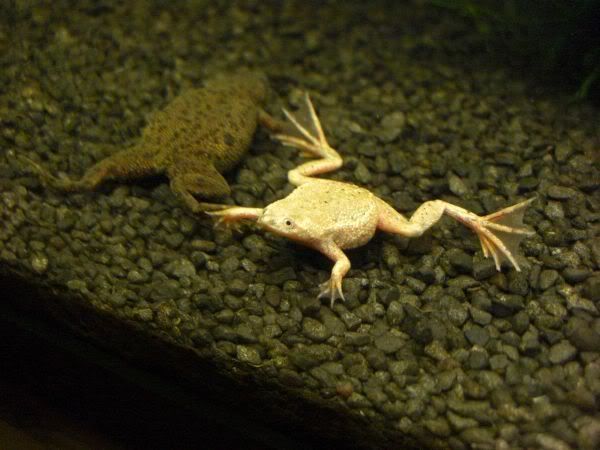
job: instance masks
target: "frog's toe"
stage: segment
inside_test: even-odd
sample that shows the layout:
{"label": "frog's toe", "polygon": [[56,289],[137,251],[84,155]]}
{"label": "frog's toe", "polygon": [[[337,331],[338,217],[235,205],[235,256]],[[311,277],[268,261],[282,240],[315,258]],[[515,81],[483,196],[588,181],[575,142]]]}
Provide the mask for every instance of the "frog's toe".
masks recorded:
{"label": "frog's toe", "polygon": [[325,297],[330,298],[330,305],[332,309],[335,302],[338,298],[345,302],[345,298],[343,294],[341,280],[335,280],[332,278],[327,281],[319,285],[321,290],[318,296],[319,299]]}
{"label": "frog's toe", "polygon": [[208,202],[198,202],[198,207],[196,212],[203,212],[210,215],[210,212],[216,212],[231,208],[235,205],[218,203]]}
{"label": "frog's toe", "polygon": [[214,219],[214,223],[213,228],[217,229],[222,227],[231,228],[235,225],[236,221],[235,216],[230,213],[227,209],[223,209],[216,211],[204,211],[204,213],[208,215]]}
{"label": "frog's toe", "polygon": [[[213,225],[213,229],[217,229],[225,226],[226,225],[223,219],[223,218],[218,217],[214,220]],[[206,214],[211,216],[211,217],[215,218],[215,214],[210,212],[205,212]]]}
{"label": "frog's toe", "polygon": [[232,207],[214,211],[205,211],[206,214],[212,217],[216,220],[215,227],[222,226],[232,227],[243,220],[256,220],[261,215],[263,210],[260,208]]}
{"label": "frog's toe", "polygon": [[308,93],[305,93],[304,98],[305,101],[298,111],[297,116],[292,114],[284,108],[283,111],[290,124],[283,129],[278,133],[274,135],[274,138],[279,140],[283,144],[300,149],[303,153],[311,156],[326,157],[331,156],[331,148],[328,143],[319,119],[312,104]]}
{"label": "frog's toe", "polygon": [[523,216],[526,208],[534,199],[530,199],[480,218],[473,223],[473,228],[479,238],[485,258],[491,255],[494,260],[497,270],[500,270],[502,261],[509,261],[517,271],[520,271],[520,267],[514,255],[518,255],[518,250],[521,240],[528,236],[535,234],[535,232],[526,228],[523,223]]}
{"label": "frog's toe", "polygon": [[52,174],[45,168],[30,158],[26,156],[18,154],[13,150],[8,150],[7,155],[9,161],[14,161],[22,167],[28,170],[38,177],[40,181],[44,186],[56,189],[62,191],[67,191],[72,190],[78,186],[77,183],[67,177],[59,177]]}

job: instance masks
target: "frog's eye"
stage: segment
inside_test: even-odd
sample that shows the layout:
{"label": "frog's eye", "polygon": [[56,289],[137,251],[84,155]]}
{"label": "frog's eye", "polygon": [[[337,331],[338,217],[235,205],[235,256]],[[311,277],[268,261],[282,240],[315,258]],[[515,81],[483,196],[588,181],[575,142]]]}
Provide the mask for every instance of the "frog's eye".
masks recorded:
{"label": "frog's eye", "polygon": [[286,219],[284,222],[284,223],[287,227],[291,227],[293,226],[293,222],[289,219]]}

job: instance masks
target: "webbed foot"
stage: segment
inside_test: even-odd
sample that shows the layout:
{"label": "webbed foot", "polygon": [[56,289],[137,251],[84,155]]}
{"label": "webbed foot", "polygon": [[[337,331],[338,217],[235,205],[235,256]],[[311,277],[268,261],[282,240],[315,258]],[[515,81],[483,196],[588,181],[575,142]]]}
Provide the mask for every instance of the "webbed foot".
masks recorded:
{"label": "webbed foot", "polygon": [[335,280],[333,276],[325,282],[320,284],[319,286],[321,290],[318,296],[319,299],[325,297],[330,298],[330,307],[333,308],[335,302],[338,298],[345,302],[345,299],[342,289],[342,278],[336,279]]}
{"label": "webbed foot", "polygon": [[532,198],[485,216],[481,217],[473,222],[471,228],[477,233],[485,257],[492,256],[497,270],[500,270],[501,263],[506,260],[510,262],[518,272],[521,270],[516,260],[514,255],[518,254],[518,248],[521,240],[528,236],[533,236],[535,232],[525,227],[523,223],[523,216],[526,208],[535,199]]}
{"label": "webbed foot", "polygon": [[312,104],[308,93],[304,93],[304,98],[305,102],[300,108],[297,113],[297,117],[284,108],[283,112],[292,125],[286,124],[285,128],[279,133],[273,135],[273,137],[280,141],[282,144],[297,148],[311,156],[315,156],[328,159],[339,156],[335,150],[331,148],[325,136],[319,119]]}
{"label": "webbed foot", "polygon": [[99,185],[108,180],[112,180],[138,178],[161,173],[161,167],[154,159],[154,154],[142,151],[144,147],[133,146],[110,155],[88,168],[80,179],[74,180],[67,177],[57,177],[48,170],[30,158],[12,152],[12,156],[37,175],[41,182],[47,187],[64,192],[89,191],[96,189]]}
{"label": "webbed foot", "polygon": [[298,186],[317,175],[333,171],[342,166],[343,160],[336,150],[329,145],[325,136],[319,119],[310,100],[308,93],[305,93],[305,103],[300,108],[297,114],[298,118],[285,109],[283,111],[290,123],[286,123],[283,131],[272,136],[277,139],[283,144],[299,149],[305,155],[317,157],[320,159],[307,162],[288,172],[288,178],[291,183]]}
{"label": "webbed foot", "polygon": [[43,185],[59,191],[72,191],[78,188],[77,182],[67,177],[58,177],[54,175],[47,169],[32,159],[23,155],[17,154],[14,150],[10,150],[6,153],[8,157],[36,175]]}

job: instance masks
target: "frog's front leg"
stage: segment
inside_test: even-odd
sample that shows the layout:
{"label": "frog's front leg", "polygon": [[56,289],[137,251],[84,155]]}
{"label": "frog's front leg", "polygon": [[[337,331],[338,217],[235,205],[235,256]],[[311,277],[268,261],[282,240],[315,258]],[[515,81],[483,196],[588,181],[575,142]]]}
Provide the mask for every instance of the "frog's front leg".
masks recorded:
{"label": "frog's front leg", "polygon": [[305,93],[305,103],[299,110],[297,114],[298,118],[285,109],[283,111],[291,124],[285,124],[283,129],[273,136],[283,144],[296,148],[306,153],[320,158],[320,159],[307,162],[288,172],[288,179],[291,184],[298,186],[310,180],[313,176],[333,171],[342,166],[343,160],[337,151],[331,147],[327,141],[320,122],[309,97],[308,93]]}
{"label": "frog's front leg", "polygon": [[331,302],[332,309],[335,301],[335,300],[339,298],[345,301],[342,289],[342,282],[343,278],[349,270],[351,266],[350,261],[341,249],[333,242],[327,242],[314,247],[336,263],[332,269],[330,279],[320,285],[321,291],[318,296],[318,298],[329,297]]}
{"label": "frog's front leg", "polygon": [[478,235],[485,257],[492,255],[498,271],[503,260],[507,260],[520,272],[520,267],[514,256],[518,254],[518,247],[521,240],[525,237],[535,233],[525,228],[522,220],[526,207],[535,199],[530,199],[485,216],[481,217],[465,209],[441,200],[428,201],[419,207],[408,220],[383,201],[381,201],[378,228],[385,231],[411,237],[419,236],[440,220],[443,214],[447,214],[471,229]]}
{"label": "frog's front leg", "polygon": [[204,211],[209,215],[217,219],[215,226],[223,225],[230,226],[242,220],[257,220],[263,213],[263,208],[234,207],[229,207],[229,208],[216,211]]}
{"label": "frog's front leg", "polygon": [[195,213],[232,207],[228,205],[209,202],[199,202],[195,197],[196,194],[202,197],[213,198],[224,197],[230,194],[230,187],[225,179],[210,162],[201,163],[190,160],[184,158],[173,163],[167,170],[167,174],[170,180],[170,184],[171,190],[178,199],[187,206],[190,211]]}
{"label": "frog's front leg", "polygon": [[261,126],[265,128],[271,133],[282,133],[287,128],[286,123],[270,115],[269,113],[262,109],[259,109],[258,114],[258,122]]}

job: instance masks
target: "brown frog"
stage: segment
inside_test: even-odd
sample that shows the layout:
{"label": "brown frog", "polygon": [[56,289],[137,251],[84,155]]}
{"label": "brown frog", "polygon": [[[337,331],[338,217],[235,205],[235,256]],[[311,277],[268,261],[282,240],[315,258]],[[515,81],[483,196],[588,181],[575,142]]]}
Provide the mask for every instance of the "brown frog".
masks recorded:
{"label": "brown frog", "polygon": [[79,180],[56,176],[32,160],[22,155],[13,155],[35,172],[46,186],[65,192],[93,190],[107,180],[132,179],[161,174],[168,175],[172,192],[194,213],[224,207],[220,204],[199,202],[194,196],[210,198],[223,197],[230,194],[230,187],[222,175],[237,164],[248,148],[259,123],[274,132],[279,129],[278,121],[267,114],[262,108],[268,94],[268,80],[261,72],[244,69],[232,74],[218,76],[207,81],[204,87],[186,90],[170,102],[164,109],[157,111],[143,131],[139,142],[106,158],[89,168]]}

